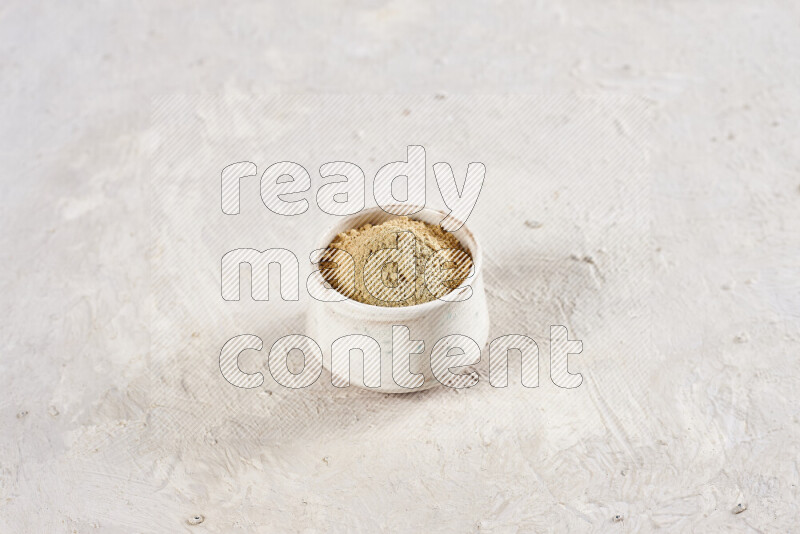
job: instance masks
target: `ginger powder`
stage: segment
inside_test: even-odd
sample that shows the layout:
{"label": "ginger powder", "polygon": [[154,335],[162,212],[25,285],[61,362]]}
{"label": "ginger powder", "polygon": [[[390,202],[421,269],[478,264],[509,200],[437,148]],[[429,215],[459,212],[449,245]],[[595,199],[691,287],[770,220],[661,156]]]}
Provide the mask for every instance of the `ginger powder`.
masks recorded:
{"label": "ginger powder", "polygon": [[[323,260],[321,273],[327,282],[340,293],[356,301],[372,305],[399,307],[425,303],[442,297],[456,288],[466,279],[472,266],[471,257],[455,236],[443,230],[440,226],[404,217],[400,217],[377,225],[368,224],[339,234],[333,239]],[[342,251],[350,255],[351,260]]]}

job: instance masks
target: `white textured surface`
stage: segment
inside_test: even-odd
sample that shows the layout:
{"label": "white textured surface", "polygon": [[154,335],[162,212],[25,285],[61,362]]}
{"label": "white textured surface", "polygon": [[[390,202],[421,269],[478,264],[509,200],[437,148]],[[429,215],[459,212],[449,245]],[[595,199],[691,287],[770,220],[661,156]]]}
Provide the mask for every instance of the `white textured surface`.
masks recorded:
{"label": "white textured surface", "polygon": [[[800,9],[793,2],[619,2],[602,6],[583,0],[564,3],[430,6],[425,2],[219,6],[172,3],[167,7],[73,7],[9,1],[0,8],[0,102],[2,190],[3,318],[0,375],[0,532],[344,531],[567,531],[793,531],[798,523],[800,363],[800,64]],[[161,388],[149,351],[150,242],[148,200],[151,96],[178,91],[240,92],[544,93],[635,94],[651,103],[651,238],[653,335],[631,376],[643,386],[622,388],[592,377],[610,370],[590,361],[614,362],[613,350],[598,354],[597,311],[584,293],[564,312],[584,342],[586,382],[569,401],[530,408],[485,387],[462,393],[437,392],[390,400],[323,388],[307,396],[246,392],[235,403],[227,385],[228,418],[202,409],[212,403],[191,379],[222,380],[200,366],[183,386],[188,398],[198,395],[195,411],[183,412],[185,433],[164,427],[182,401],[156,403]],[[549,275],[557,280],[559,260],[601,301],[613,297],[614,267],[593,250],[575,250],[593,256],[596,265],[556,255]],[[546,293],[516,293],[514,276],[495,278],[494,303],[535,298],[559,307]],[[502,330],[545,334],[525,312]],[[544,218],[511,205],[519,221]],[[256,416],[235,411],[236,406],[261,407]],[[311,414],[337,413],[336,426]],[[206,517],[198,526],[185,523],[197,513]],[[740,515],[731,511],[739,501],[748,506]],[[553,395],[545,382],[536,394]],[[595,267],[607,280],[592,278]]]}

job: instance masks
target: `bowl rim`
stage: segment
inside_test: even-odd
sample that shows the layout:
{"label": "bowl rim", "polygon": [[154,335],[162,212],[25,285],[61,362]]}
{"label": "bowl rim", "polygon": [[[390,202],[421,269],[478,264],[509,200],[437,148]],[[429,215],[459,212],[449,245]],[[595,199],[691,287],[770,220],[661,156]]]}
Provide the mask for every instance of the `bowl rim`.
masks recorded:
{"label": "bowl rim", "polygon": [[[404,216],[414,220],[437,224],[449,213],[440,210],[417,205],[404,205],[390,205],[385,207],[403,214],[394,213],[380,206],[376,206],[364,209],[354,214],[343,217],[335,223],[327,227],[318,240],[315,250],[326,249],[337,234],[370,222],[370,216],[383,212],[387,217],[383,222]],[[457,304],[464,301],[451,302],[439,299],[419,304],[396,307],[366,304],[347,297],[340,301],[317,301],[326,304],[337,304],[330,310],[350,315],[363,315],[375,320],[391,320],[422,315],[448,304]],[[470,252],[474,268],[474,275],[466,279],[446,295],[451,295],[456,292],[462,292],[475,284],[482,272],[482,249],[478,236],[461,220],[462,226],[451,234]],[[324,279],[317,268],[311,275],[315,284],[324,284]],[[439,220],[435,223],[430,220],[435,218]]]}

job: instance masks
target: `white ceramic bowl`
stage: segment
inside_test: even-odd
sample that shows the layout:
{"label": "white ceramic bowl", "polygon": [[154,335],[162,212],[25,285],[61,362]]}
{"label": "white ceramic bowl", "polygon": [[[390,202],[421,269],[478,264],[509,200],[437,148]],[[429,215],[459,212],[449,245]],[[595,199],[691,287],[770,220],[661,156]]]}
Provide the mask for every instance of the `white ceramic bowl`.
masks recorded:
{"label": "white ceramic bowl", "polygon": [[[401,307],[385,307],[366,304],[349,299],[337,302],[328,302],[312,299],[307,316],[306,333],[319,344],[323,352],[323,365],[331,372],[331,345],[337,338],[353,334],[367,335],[376,340],[381,348],[380,386],[368,389],[389,393],[402,393],[424,390],[440,384],[431,371],[430,358],[431,350],[439,339],[452,334],[460,334],[472,338],[483,351],[488,338],[489,322],[482,275],[482,253],[479,242],[464,224],[454,235],[471,255],[475,274],[453,291],[451,295],[472,290],[472,295],[467,300],[456,302],[437,300],[417,305]],[[424,341],[424,353],[411,355],[410,370],[414,373],[422,373],[424,380],[423,386],[411,389],[396,385],[392,375],[393,364],[392,325],[403,325],[409,328],[411,339]],[[341,220],[322,235],[317,244],[317,249],[326,249],[337,234],[369,223],[374,225],[399,217],[377,208],[371,208]],[[364,387],[364,365],[362,352],[354,349],[350,354],[350,386]],[[436,210],[426,208],[408,217],[437,225],[447,214]],[[326,284],[317,271],[310,279],[309,284]]]}

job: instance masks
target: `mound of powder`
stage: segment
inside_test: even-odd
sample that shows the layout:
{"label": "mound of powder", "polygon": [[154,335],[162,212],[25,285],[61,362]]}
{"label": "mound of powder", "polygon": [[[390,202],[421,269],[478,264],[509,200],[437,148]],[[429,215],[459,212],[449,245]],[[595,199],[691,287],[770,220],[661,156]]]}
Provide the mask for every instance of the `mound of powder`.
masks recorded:
{"label": "mound of powder", "polygon": [[[325,257],[328,267],[335,263],[337,268],[323,268],[322,273],[328,283],[339,292],[359,302],[373,305],[398,307],[419,304],[434,300],[453,290],[463,282],[471,266],[471,259],[468,252],[452,234],[444,231],[440,226],[403,217],[399,217],[374,226],[370,224],[338,234],[327,248],[346,251],[354,259],[355,276],[330,254]],[[400,247],[399,237],[407,231],[413,236],[413,258],[415,262],[415,270],[410,264],[405,267],[390,262],[377,264],[382,265],[383,269],[374,269],[365,273],[365,265],[372,254],[385,249],[395,249]],[[457,258],[442,266],[451,271],[446,277],[438,262],[428,270],[432,277],[443,276],[443,285],[433,285],[433,279],[426,285],[425,277],[428,261],[438,250],[453,249]],[[391,293],[390,288],[410,287],[405,276],[409,273],[414,277],[414,289],[410,296],[401,300],[376,298],[376,284],[383,284],[384,290]],[[440,288],[438,295],[431,294],[429,287]],[[410,237],[406,236],[407,243],[411,243]]]}

